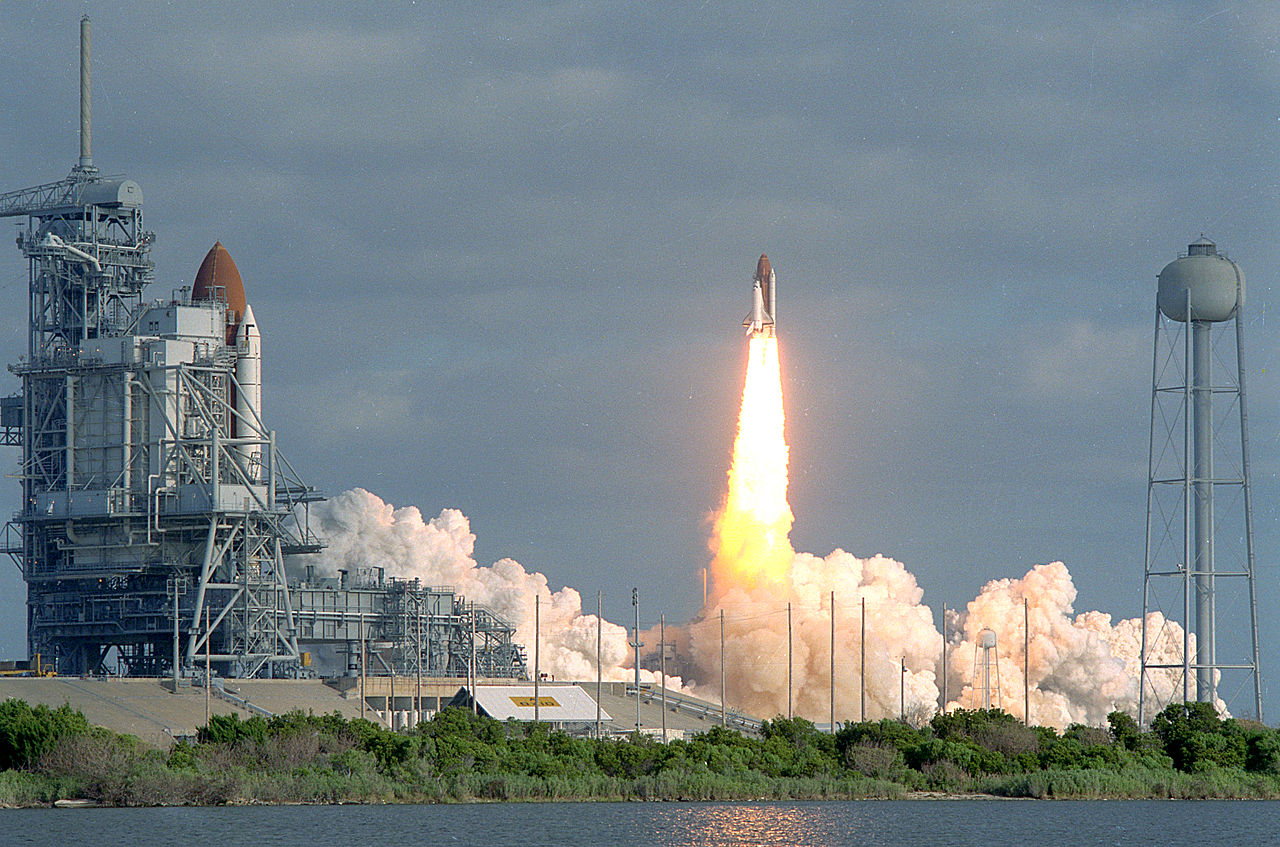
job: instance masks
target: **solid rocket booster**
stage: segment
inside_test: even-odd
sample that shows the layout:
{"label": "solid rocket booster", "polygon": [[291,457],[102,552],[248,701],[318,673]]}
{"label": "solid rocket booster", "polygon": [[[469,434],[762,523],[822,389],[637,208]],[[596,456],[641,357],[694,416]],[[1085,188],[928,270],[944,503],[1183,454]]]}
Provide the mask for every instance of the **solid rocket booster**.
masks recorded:
{"label": "solid rocket booster", "polygon": [[773,336],[776,326],[776,278],[767,255],[762,254],[758,261],[753,281],[751,310],[741,324],[747,329],[747,335],[765,334]]}
{"label": "solid rocket booster", "polygon": [[[266,437],[262,427],[261,336],[251,307],[247,304],[236,332],[237,357],[235,367],[235,377],[238,388],[235,399],[235,412],[237,420],[235,430],[238,437]],[[238,444],[235,449],[246,472],[254,476],[250,471],[254,453],[259,452],[262,445]]]}

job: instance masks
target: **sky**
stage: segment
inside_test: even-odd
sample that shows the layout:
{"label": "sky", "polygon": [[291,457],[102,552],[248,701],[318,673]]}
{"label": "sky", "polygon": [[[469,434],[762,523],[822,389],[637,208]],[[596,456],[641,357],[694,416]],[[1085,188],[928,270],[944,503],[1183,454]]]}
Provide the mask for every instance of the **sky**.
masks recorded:
{"label": "sky", "polygon": [[[588,597],[603,590],[606,618],[629,621],[631,587],[639,588],[643,619],[687,620],[699,607],[711,516],[723,494],[745,366],[741,322],[757,257],[766,251],[775,266],[796,550],[893,556],[915,573],[931,606],[964,606],[989,579],[1020,576],[1035,563],[1065,561],[1079,590],[1076,606],[1131,618],[1141,611],[1155,275],[1203,232],[1243,267],[1248,283],[1245,318],[1265,708],[1280,718],[1280,346],[1270,328],[1280,236],[1276,210],[1280,132],[1280,9],[1268,2],[838,3],[379,3],[378,4],[10,2],[1,18],[0,191],[62,179],[78,159],[78,17],[93,18],[93,162],[141,183],[157,271],[153,299],[188,284],[216,239],[234,256],[263,333],[265,417],[297,472],[331,495],[357,486],[429,516],[451,506],[468,515],[482,564],[509,556]],[[11,363],[25,350],[26,265],[17,248],[0,251],[0,358]],[[24,590],[16,567],[0,568],[0,655],[25,655]],[[17,509],[18,484],[0,491],[0,510]],[[0,464],[14,474],[19,456],[7,447]]]}

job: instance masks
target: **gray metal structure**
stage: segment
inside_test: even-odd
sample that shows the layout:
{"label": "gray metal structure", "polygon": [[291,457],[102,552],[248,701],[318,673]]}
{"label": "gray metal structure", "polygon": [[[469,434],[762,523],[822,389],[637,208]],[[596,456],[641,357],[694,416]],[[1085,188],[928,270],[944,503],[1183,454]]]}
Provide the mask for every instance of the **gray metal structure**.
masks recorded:
{"label": "gray metal structure", "polygon": [[144,291],[155,275],[149,252],[154,235],[144,227],[141,189],[135,181],[99,173],[90,150],[89,20],[81,20],[81,146],[79,162],[64,180],[0,195],[0,217],[26,218],[16,242],[29,263],[28,353],[10,368],[22,381],[21,394],[0,400],[2,443],[21,447],[22,507],[6,527],[4,549],[21,569],[28,591],[28,649],[63,674],[181,675],[200,665],[207,650],[217,672],[233,677],[287,677],[311,674],[309,648],[344,649],[350,657],[337,672],[354,672],[362,638],[392,645],[376,655],[385,672],[464,676],[474,643],[480,675],[522,679],[525,662],[511,626],[446,590],[369,576],[289,584],[284,557],[315,553],[323,547],[309,528],[308,507],[321,496],[303,483],[276,448],[275,434],[261,420],[260,348],[251,310],[220,292],[198,298],[186,290],[164,302],[145,302]]}
{"label": "gray metal structure", "polygon": [[[1161,682],[1177,681],[1162,699],[1209,702],[1234,698],[1251,678],[1254,715],[1262,720],[1257,606],[1256,601],[1242,312],[1245,298],[1244,274],[1237,264],[1218,252],[1215,244],[1202,236],[1159,274],[1154,342],[1139,711],[1139,722],[1146,720],[1148,699],[1161,696]],[[1181,662],[1172,662],[1160,643],[1169,633],[1150,630],[1149,611],[1182,621]],[[1224,603],[1235,632],[1249,632],[1247,643],[1232,645],[1235,661],[1222,661],[1217,622]],[[1221,690],[1228,677],[1241,678],[1240,688]]]}
{"label": "gray metal structure", "polygon": [[290,586],[291,607],[295,610],[298,641],[303,646],[323,653],[327,647],[345,655],[346,675],[358,675],[362,640],[368,653],[367,674],[457,678],[526,679],[524,649],[514,641],[514,629],[491,612],[466,600],[449,587],[425,587],[417,580],[385,579],[380,568],[364,567],[354,574],[344,573],[337,578],[316,579],[313,575]]}

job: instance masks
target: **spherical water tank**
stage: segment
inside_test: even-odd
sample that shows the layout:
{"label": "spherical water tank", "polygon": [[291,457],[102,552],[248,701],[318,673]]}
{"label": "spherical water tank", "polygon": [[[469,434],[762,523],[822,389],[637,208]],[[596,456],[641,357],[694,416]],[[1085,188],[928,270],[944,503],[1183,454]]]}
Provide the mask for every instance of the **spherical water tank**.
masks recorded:
{"label": "spherical water tank", "polygon": [[1239,266],[1224,256],[1219,255],[1213,242],[1203,236],[1189,245],[1187,255],[1179,258],[1167,265],[1159,274],[1157,303],[1161,313],[1171,320],[1186,322],[1189,297],[1192,321],[1224,321],[1233,317],[1244,298],[1244,276]]}
{"label": "spherical water tank", "polygon": [[997,637],[995,632],[988,628],[983,630],[979,633],[978,640],[978,646],[984,649],[991,649],[996,647],[997,643]]}

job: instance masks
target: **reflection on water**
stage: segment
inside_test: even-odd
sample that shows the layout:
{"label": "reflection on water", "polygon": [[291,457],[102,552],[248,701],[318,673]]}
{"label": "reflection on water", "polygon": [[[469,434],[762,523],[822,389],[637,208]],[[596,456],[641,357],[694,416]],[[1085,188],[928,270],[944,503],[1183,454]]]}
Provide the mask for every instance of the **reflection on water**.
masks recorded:
{"label": "reflection on water", "polygon": [[1214,844],[1274,844],[1274,822],[1280,818],[1280,803],[1257,801],[955,801],[868,801],[816,803],[571,803],[420,806],[329,806],[70,810],[0,810],[0,845],[78,845],[144,847],[206,843],[251,844],[255,847],[351,845],[466,847],[485,845],[517,845],[521,847],[693,847],[795,845],[829,847],[906,845],[1069,844],[1073,845],[1204,844],[1198,833],[1211,833]]}
{"label": "reflection on water", "polygon": [[859,819],[865,818],[846,803],[837,815],[831,804],[708,804],[696,805],[658,806],[646,823],[653,843],[700,845],[711,847],[722,845],[802,845],[847,843],[876,844],[884,842],[867,838]]}

